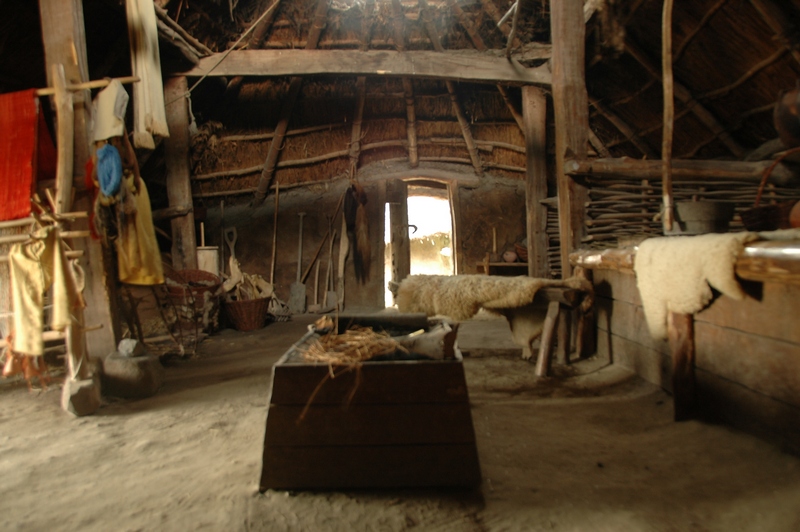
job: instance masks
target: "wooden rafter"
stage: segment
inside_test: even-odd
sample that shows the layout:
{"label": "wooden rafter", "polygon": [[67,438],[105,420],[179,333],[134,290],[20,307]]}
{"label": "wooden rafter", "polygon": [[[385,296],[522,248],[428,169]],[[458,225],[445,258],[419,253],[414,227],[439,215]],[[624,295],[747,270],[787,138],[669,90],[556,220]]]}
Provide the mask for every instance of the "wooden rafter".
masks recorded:
{"label": "wooden rafter", "polygon": [[[266,9],[271,10],[264,19],[261,20],[253,31],[248,42],[248,48],[253,49],[257,49],[261,47],[273,23],[278,10],[277,7],[281,0],[274,0],[271,6]],[[226,92],[233,96],[237,95],[240,89],[244,76],[235,76],[228,85]]]}
{"label": "wooden rafter", "polygon": [[[359,76],[356,81],[356,97],[357,99],[351,134],[350,151],[349,155],[351,176],[355,176],[357,170],[361,149],[361,142],[363,114],[366,96],[366,76]],[[367,0],[364,9],[364,14],[362,22],[362,42],[360,46],[360,51],[367,51],[374,22],[374,15],[375,0]]]}
{"label": "wooden rafter", "polygon": [[[497,8],[493,1],[494,0],[481,0],[481,3],[485,12],[494,20],[495,24],[499,23],[503,15]],[[507,38],[511,32],[511,28],[507,21],[503,23],[498,28]],[[518,47],[522,45],[517,37],[512,37],[512,43],[514,47]]]}
{"label": "wooden rafter", "polygon": [[[275,134],[270,145],[262,173],[256,188],[253,205],[258,206],[264,201],[273,179],[278,158],[283,145],[283,140],[298,96],[303,82],[303,77],[296,76],[291,79],[289,90],[286,99],[283,103],[280,119],[275,129]],[[327,19],[328,4],[330,0],[318,0],[310,30],[306,49],[310,50],[315,48],[319,40]]]}
{"label": "wooden rafter", "polygon": [[[473,166],[477,175],[483,175],[483,170],[481,162],[469,124],[458,100],[454,83],[449,80],[445,80],[445,84],[451,101],[454,112],[458,120],[470,157]],[[436,51],[440,53],[444,52],[437,30],[430,15],[426,0],[419,0],[422,20],[431,41]]]}
{"label": "wooden rafter", "polygon": [[[406,106],[406,126],[408,142],[408,150],[409,162],[412,167],[417,167],[419,163],[419,159],[417,143],[416,118],[413,88],[411,80],[407,77],[402,77],[403,90],[403,94]],[[405,34],[404,30],[405,22],[405,18],[400,0],[392,0],[393,16],[393,25],[395,46],[399,52],[405,51]]]}
{"label": "wooden rafter", "polygon": [[[765,169],[769,167],[772,161],[747,162],[714,160],[688,160],[674,159],[672,163],[673,178],[676,182],[681,181],[707,180],[711,182],[718,180],[752,182],[759,182]],[[609,178],[638,180],[647,179],[656,180],[661,178],[663,162],[659,160],[643,160],[624,157],[620,158],[585,160],[568,160],[565,165],[565,173],[575,176],[590,176],[598,178]],[[792,169],[780,163],[770,176],[772,182],[781,186],[796,181]]]}
{"label": "wooden rafter", "polygon": [[625,140],[629,141],[646,156],[651,159],[658,158],[658,153],[650,147],[648,143],[629,125],[598,100],[590,97],[589,100],[592,106],[596,109],[598,113],[614,125],[620,132],[624,136]]}
{"label": "wooden rafter", "polygon": [[608,149],[594,131],[590,128],[588,132],[589,137],[589,141],[592,146],[600,157],[606,158],[610,157],[610,153]]}
{"label": "wooden rafter", "polygon": [[734,82],[726,86],[703,93],[697,96],[697,99],[706,100],[723,96],[735,89],[753,77],[765,68],[773,64],[783,57],[787,51],[785,48],[780,48],[770,56],[752,67],[746,73],[741,76]]}
{"label": "wooden rafter", "polygon": [[[455,13],[459,21],[460,25],[464,28],[477,51],[486,51],[487,47],[477,30],[475,25],[470,22],[468,17],[456,0],[448,0],[448,4]],[[521,114],[513,105],[506,89],[498,83],[497,87],[506,105],[516,122],[521,131],[524,131],[523,118]]]}
{"label": "wooden rafter", "polygon": [[719,9],[723,7],[728,0],[718,0],[706,13],[694,29],[687,35],[673,54],[673,63],[677,63],[688,46],[697,34],[706,26],[708,22]]}
{"label": "wooden rafter", "polygon": [[509,32],[506,47],[506,57],[510,58],[513,43],[516,38],[519,16],[522,9],[521,1],[517,0],[515,7],[514,12],[512,20],[511,28]]}
{"label": "wooden rafter", "polygon": [[622,25],[625,27],[628,25],[635,15],[638,10],[641,6],[646,0],[633,0],[630,7],[627,15]]}
{"label": "wooden rafter", "polygon": [[[694,115],[719,138],[722,143],[737,157],[741,158],[745,155],[745,151],[713,114],[705,107],[696,100],[688,89],[676,80],[674,84],[674,96],[691,110]],[[628,38],[625,44],[626,51],[652,76],[658,80],[662,79],[660,68],[653,64],[652,60]]]}
{"label": "wooden rafter", "polygon": [[792,22],[781,7],[771,0],[750,0],[750,2],[762,18],[773,31],[777,39],[786,49],[790,51],[797,62],[800,63],[800,49],[798,49],[798,42],[800,39],[797,26]]}

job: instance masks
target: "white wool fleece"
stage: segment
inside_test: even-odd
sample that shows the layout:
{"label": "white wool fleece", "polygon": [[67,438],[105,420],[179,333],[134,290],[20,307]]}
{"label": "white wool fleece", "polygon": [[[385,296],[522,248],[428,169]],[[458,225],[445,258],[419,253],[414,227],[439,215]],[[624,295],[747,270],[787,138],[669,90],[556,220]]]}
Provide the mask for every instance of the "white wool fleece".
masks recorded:
{"label": "white wool fleece", "polygon": [[488,310],[496,310],[521,307],[532,303],[537,291],[543,287],[561,287],[579,289],[591,293],[592,285],[583,278],[573,277],[564,280],[532,278],[524,276],[513,277],[481,275],[473,274],[469,275],[441,276],[437,275],[412,275],[403,280],[398,287],[396,300],[398,308],[401,312],[423,312],[429,315],[445,315],[457,321],[467,320],[476,314],[482,307]]}
{"label": "white wool fleece", "polygon": [[664,237],[648,239],[641,243],[636,254],[634,269],[637,277],[637,284],[643,304],[648,327],[652,336],[657,339],[667,338],[667,312],[692,314],[703,309],[712,299],[711,286],[723,294],[736,300],[741,300],[745,295],[735,277],[734,268],[735,262],[747,243],[758,239],[758,233],[742,232],[726,234],[709,234],[687,237]]}

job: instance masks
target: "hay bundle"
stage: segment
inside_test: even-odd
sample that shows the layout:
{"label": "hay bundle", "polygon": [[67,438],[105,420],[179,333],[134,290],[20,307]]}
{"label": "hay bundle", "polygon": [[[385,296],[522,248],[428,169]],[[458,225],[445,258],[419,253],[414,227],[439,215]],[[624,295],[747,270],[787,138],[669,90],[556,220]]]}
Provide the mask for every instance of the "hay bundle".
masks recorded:
{"label": "hay bundle", "polygon": [[360,327],[356,326],[341,334],[329,333],[323,336],[313,343],[303,354],[303,358],[308,362],[323,363],[333,366],[343,366],[354,367],[377,356],[390,354],[399,351],[408,351],[386,332],[377,332],[368,327]]}
{"label": "hay bundle", "polygon": [[378,356],[391,354],[398,351],[409,352],[386,332],[375,332],[372,328],[355,326],[341,334],[337,334],[335,330],[314,341],[308,349],[302,353],[303,358],[309,362],[328,364],[329,370],[312,393],[299,417],[298,423],[304,419],[313,401],[327,380],[355,369],[356,375],[354,383],[345,400],[345,404],[350,404],[361,382],[361,376],[360,369],[363,362]]}

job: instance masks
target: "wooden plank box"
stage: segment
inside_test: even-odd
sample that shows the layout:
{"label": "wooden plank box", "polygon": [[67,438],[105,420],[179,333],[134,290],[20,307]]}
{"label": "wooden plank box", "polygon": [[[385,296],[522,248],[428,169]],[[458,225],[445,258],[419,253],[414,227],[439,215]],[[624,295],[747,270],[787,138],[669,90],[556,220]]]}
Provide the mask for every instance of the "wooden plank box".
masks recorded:
{"label": "wooden plank box", "polygon": [[411,360],[365,362],[360,368],[346,371],[339,367],[335,378],[330,378],[328,365],[304,362],[295,349],[291,349],[273,366],[272,387],[267,419],[260,490],[277,489],[385,488],[416,487],[473,487],[480,483],[481,477],[461,353],[451,360]]}

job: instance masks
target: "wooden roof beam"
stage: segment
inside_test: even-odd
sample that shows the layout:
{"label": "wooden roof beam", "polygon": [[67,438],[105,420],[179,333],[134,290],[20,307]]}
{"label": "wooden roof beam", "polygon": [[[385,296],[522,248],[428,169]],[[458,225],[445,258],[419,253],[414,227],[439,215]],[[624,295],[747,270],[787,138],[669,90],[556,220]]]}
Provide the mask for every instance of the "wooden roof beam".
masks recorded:
{"label": "wooden roof beam", "polygon": [[636,131],[598,100],[595,98],[590,97],[589,100],[592,106],[596,109],[598,113],[614,125],[620,131],[627,141],[629,141],[646,156],[651,159],[657,159],[659,155],[644,139],[640,137]]}
{"label": "wooden roof beam", "polygon": [[485,83],[502,83],[506,85],[524,85],[529,84],[549,86],[552,78],[547,64],[534,68],[526,68],[517,61],[494,56],[489,53],[471,52],[461,50],[452,52],[412,51],[397,52],[385,50],[372,50],[364,52],[356,50],[328,50],[307,49],[303,50],[235,50],[230,52],[224,61],[220,62],[221,53],[201,58],[197,66],[177,75],[185,75],[189,77],[212,76],[251,76],[272,77],[318,75],[370,75],[436,79]]}
{"label": "wooden roof beam", "polygon": [[[746,151],[730,134],[714,115],[694,98],[688,88],[675,80],[674,87],[674,95],[685,105],[690,108],[693,114],[718,137],[731,153],[740,158],[744,157]],[[661,80],[662,76],[660,68],[654,64],[650,58],[633,42],[627,39],[625,43],[625,49],[636,61],[656,79]]]}
{"label": "wooden roof beam", "polygon": [[[674,182],[685,181],[708,180],[711,185],[714,181],[727,180],[758,183],[762,178],[762,173],[774,162],[770,161],[746,162],[738,161],[673,159],[672,164],[672,174]],[[623,158],[568,160],[565,165],[565,173],[574,176],[589,176],[599,178],[610,178],[640,180],[644,179],[653,180],[661,179],[663,160],[645,160],[623,157]],[[797,177],[790,167],[778,163],[770,177],[771,182],[780,185],[788,185],[797,181]]]}
{"label": "wooden roof beam", "polygon": [[[494,20],[495,24],[499,23],[503,16],[497,8],[493,1],[494,0],[481,0],[481,3],[486,13]],[[511,28],[507,21],[497,27],[507,38],[511,32]],[[512,37],[512,44],[515,48],[521,46],[521,43],[517,37]]]}
{"label": "wooden roof beam", "polygon": [[751,4],[775,34],[778,40],[786,49],[790,51],[797,62],[800,63],[800,49],[797,48],[800,43],[800,34],[796,25],[792,23],[782,8],[772,0],[750,0]]}
{"label": "wooden roof beam", "polygon": [[[275,135],[271,141],[264,167],[256,188],[253,205],[258,207],[264,200],[272,183],[277,162],[283,143],[284,136],[288,128],[289,121],[303,82],[303,78],[295,76],[291,80],[287,97],[282,107],[281,117],[275,131]],[[306,50],[311,50],[316,47],[326,22],[329,0],[318,0],[312,24],[309,33]]]}
{"label": "wooden roof beam", "polygon": [[[253,49],[257,49],[261,47],[267,34],[273,23],[281,0],[274,0],[272,4],[268,9],[270,11],[258,24],[254,30],[248,42],[248,48]],[[226,92],[229,97],[238,95],[244,76],[235,76],[230,82],[226,88]]]}
{"label": "wooden roof beam", "polygon": [[[479,51],[486,51],[487,47],[485,43],[475,27],[469,20],[465,12],[461,8],[456,0],[448,0],[448,4],[455,13],[461,25],[465,30],[473,43],[474,47]],[[507,90],[502,85],[498,84],[497,87],[506,105],[516,122],[520,130],[524,132],[523,118],[521,114],[513,105],[509,97]]]}
{"label": "wooden roof beam", "polygon": [[[419,164],[419,159],[417,137],[415,103],[413,89],[413,85],[410,78],[402,77],[403,90],[403,94],[406,106],[406,126],[408,142],[408,152],[409,162],[412,168],[416,168]],[[405,18],[402,5],[400,0],[392,0],[393,16],[393,29],[394,33],[393,37],[397,50],[401,52],[405,50],[406,41],[404,28]]]}
{"label": "wooden roof beam", "polygon": [[678,62],[687,47],[698,33],[706,26],[708,22],[719,9],[723,7],[728,0],[718,0],[706,13],[697,25],[683,40],[673,55],[673,64]]}
{"label": "wooden roof beam", "polygon": [[[358,162],[360,157],[363,114],[366,96],[366,76],[359,76],[356,81],[356,89],[357,99],[352,128],[351,133],[351,140],[349,148],[349,155],[351,167],[351,176],[355,177],[358,166]],[[375,0],[366,0],[364,15],[362,22],[362,41],[360,47],[360,51],[367,51],[374,22],[374,14]]]}
{"label": "wooden roof beam", "polygon": [[[469,124],[458,100],[455,87],[451,80],[445,80],[445,84],[451,101],[454,112],[458,120],[471,161],[477,175],[482,176],[483,170],[481,162]],[[436,51],[441,54],[444,50],[441,43],[438,32],[430,15],[426,0],[419,0],[419,3],[423,24]]]}

